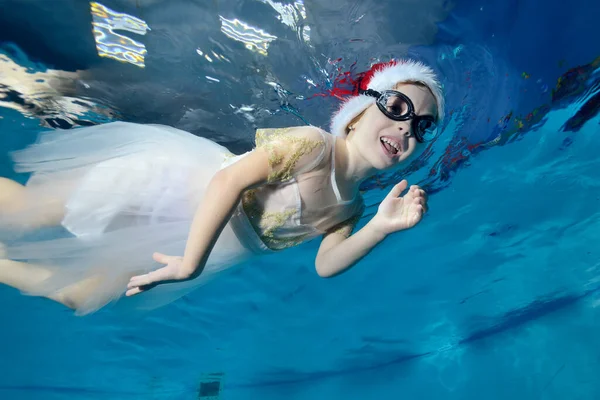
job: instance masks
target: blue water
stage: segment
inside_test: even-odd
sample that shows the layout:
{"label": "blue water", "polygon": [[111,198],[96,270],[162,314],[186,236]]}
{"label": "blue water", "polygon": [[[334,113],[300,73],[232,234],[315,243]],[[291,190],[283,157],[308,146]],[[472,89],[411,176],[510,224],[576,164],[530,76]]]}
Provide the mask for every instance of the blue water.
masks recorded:
{"label": "blue water", "polygon": [[[115,306],[81,319],[48,300],[21,296],[15,290],[0,286],[0,399],[199,399],[200,382],[212,379],[221,381],[221,399],[600,399],[600,261],[597,238],[600,234],[600,95],[600,40],[597,33],[600,6],[590,0],[559,1],[461,1],[394,2],[296,1],[290,25],[279,11],[283,3],[264,1],[104,1],[105,8],[135,16],[114,30],[135,51],[126,60],[98,56],[91,25],[98,22],[85,1],[4,1],[0,3],[0,118],[0,175],[25,180],[12,173],[6,152],[29,144],[41,128],[72,127],[116,119],[174,125],[241,151],[251,146],[254,127],[310,123],[327,127],[329,113],[338,105],[334,98],[320,95],[335,87],[339,73],[368,65],[371,59],[408,54],[431,63],[443,76],[450,114],[443,134],[425,158],[398,176],[384,176],[365,185],[369,214],[400,175],[429,189],[431,211],[417,229],[391,236],[350,273],[329,281],[314,274],[313,259],[317,243],[310,243],[229,275],[154,313],[132,315]],[[245,45],[225,34],[220,16],[232,22],[235,18],[270,35],[265,54]],[[65,77],[60,85],[36,87],[49,71],[79,72],[78,78]],[[27,71],[16,80],[5,73],[16,64]]]}

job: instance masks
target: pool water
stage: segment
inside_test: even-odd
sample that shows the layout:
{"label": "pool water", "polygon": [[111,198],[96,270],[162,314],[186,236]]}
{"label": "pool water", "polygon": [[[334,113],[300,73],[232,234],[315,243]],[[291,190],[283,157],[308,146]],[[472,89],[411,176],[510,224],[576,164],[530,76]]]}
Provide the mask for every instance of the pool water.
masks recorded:
{"label": "pool water", "polygon": [[0,398],[7,399],[283,399],[600,399],[600,261],[597,238],[600,234],[600,42],[594,29],[600,10],[595,2],[494,1],[483,4],[471,1],[380,2],[232,0],[223,2],[118,0],[103,3],[6,1],[0,5],[0,175],[25,180],[12,172],[7,153],[31,143],[40,129],[70,128],[116,120],[173,125],[210,138],[240,152],[250,148],[255,127],[310,123],[328,128],[328,116],[339,102],[328,94],[341,85],[340,77],[377,59],[408,54],[431,63],[443,76],[449,113],[443,133],[423,159],[395,176],[381,176],[365,184],[368,220],[392,183],[403,177],[428,189],[431,210],[417,229],[392,235],[353,270],[333,280],[322,280],[314,272],[315,241],[231,273],[176,302],[151,313],[133,313],[118,304],[82,318],[47,300],[22,296],[13,289],[0,286]]}

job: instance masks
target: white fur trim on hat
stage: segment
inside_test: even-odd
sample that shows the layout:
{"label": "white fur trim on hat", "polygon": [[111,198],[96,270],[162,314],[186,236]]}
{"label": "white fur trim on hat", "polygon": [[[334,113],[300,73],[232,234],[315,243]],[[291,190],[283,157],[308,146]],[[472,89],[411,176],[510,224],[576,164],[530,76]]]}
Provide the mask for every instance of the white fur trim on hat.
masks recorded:
{"label": "white fur trim on hat", "polygon": [[[437,78],[435,73],[431,68],[420,62],[411,60],[399,60],[396,65],[389,66],[380,71],[375,72],[367,86],[368,89],[372,89],[377,91],[390,90],[398,83],[409,81],[414,81],[423,83],[430,89],[436,99],[438,115],[438,122],[444,119],[444,107],[445,107],[442,89],[441,85]],[[372,97],[364,95],[359,95],[352,97],[344,102],[340,108],[334,115],[331,122],[331,133],[338,136],[345,136],[347,127],[350,122],[370,105],[375,103],[376,99]]]}

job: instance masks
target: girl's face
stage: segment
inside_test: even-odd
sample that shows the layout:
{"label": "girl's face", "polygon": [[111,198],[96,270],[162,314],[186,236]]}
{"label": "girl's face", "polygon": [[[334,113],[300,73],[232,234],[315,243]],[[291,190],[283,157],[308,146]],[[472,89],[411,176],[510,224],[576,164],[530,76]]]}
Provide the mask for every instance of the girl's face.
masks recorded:
{"label": "girl's face", "polygon": [[[350,133],[348,137],[365,160],[370,163],[372,167],[378,170],[387,170],[410,158],[417,148],[425,146],[416,140],[413,130],[412,120],[402,121],[394,121],[381,112],[375,103],[367,108],[362,116],[354,125],[354,129]],[[437,117],[437,108],[434,96],[427,87],[406,83],[399,83],[393,89],[405,94],[413,102],[416,114],[420,116],[427,115]]]}

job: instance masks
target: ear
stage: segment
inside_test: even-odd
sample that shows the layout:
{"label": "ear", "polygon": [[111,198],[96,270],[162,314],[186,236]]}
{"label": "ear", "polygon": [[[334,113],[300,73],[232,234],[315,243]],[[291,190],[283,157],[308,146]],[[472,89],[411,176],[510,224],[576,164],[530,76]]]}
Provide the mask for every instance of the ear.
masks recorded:
{"label": "ear", "polygon": [[366,111],[367,111],[368,107],[352,119],[348,125],[345,129],[345,131],[347,135],[351,133],[356,127],[356,126],[362,118]]}

